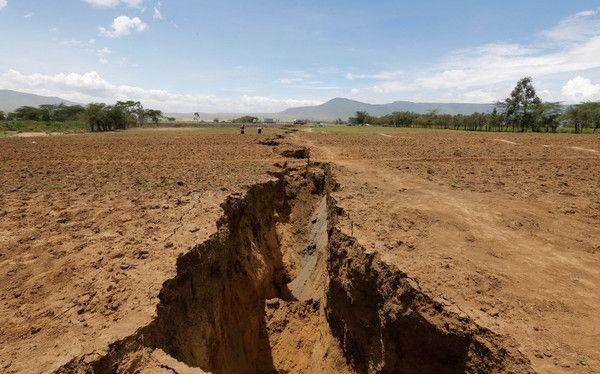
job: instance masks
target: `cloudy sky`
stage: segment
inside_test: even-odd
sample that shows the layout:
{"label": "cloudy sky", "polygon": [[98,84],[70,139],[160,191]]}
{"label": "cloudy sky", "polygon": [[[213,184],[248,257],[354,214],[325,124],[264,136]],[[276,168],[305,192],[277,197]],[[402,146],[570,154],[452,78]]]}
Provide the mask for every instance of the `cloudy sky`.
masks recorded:
{"label": "cloudy sky", "polygon": [[270,0],[249,1],[167,0],[0,0],[0,88],[61,97],[79,102],[137,99],[149,106],[172,112],[257,112],[278,111],[288,107],[320,103],[334,97],[346,97],[373,103],[390,102],[396,100],[456,102],[493,102],[506,96],[519,78],[530,74],[542,98],[548,100],[570,102],[600,99],[600,10],[598,1],[569,0],[437,1]]}

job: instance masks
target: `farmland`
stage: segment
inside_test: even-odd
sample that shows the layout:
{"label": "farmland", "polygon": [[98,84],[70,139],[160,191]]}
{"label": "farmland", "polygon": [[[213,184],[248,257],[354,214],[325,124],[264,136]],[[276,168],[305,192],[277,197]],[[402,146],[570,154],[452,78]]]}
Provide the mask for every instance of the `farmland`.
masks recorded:
{"label": "farmland", "polygon": [[269,128],[266,135],[238,135],[235,127],[131,130],[105,133],[0,139],[0,302],[0,367],[8,373],[155,370],[238,372],[243,369],[258,372],[435,372],[439,370],[481,372],[599,372],[600,282],[600,136],[588,134],[522,134],[330,126],[295,130]]}

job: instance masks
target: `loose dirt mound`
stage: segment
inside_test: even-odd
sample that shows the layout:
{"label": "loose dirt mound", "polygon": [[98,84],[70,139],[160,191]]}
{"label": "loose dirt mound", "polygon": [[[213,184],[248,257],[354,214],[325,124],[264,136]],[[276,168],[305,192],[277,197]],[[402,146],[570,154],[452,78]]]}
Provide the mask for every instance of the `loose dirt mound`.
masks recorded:
{"label": "loose dirt mound", "polygon": [[89,371],[103,373],[135,371],[146,366],[155,350],[165,351],[174,361],[215,373],[254,372],[286,372],[291,373],[324,372],[477,372],[530,371],[527,360],[496,335],[475,325],[468,317],[453,314],[427,296],[404,273],[387,265],[336,228],[337,210],[328,192],[335,186],[328,166],[285,170],[277,180],[251,187],[245,195],[229,197],[223,205],[225,215],[218,221],[218,233],[177,260],[177,275],[162,286],[156,319],[130,337],[111,345],[108,352],[101,357],[92,360],[87,356],[74,360],[58,372]]}
{"label": "loose dirt mound", "polygon": [[310,150],[304,147],[302,148],[289,150],[285,150],[280,154],[284,157],[299,159],[308,159],[310,156]]}

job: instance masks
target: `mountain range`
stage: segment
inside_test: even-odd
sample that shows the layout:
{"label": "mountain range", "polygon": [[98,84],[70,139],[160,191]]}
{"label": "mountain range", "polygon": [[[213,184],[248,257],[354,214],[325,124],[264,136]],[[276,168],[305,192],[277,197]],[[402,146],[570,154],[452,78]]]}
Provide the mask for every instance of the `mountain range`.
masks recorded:
{"label": "mountain range", "polygon": [[374,116],[381,116],[397,112],[407,111],[424,114],[433,110],[437,110],[441,114],[471,114],[476,112],[485,113],[491,112],[494,108],[494,104],[454,103],[418,103],[406,101],[397,101],[385,104],[370,104],[358,101],[342,98],[335,98],[322,104],[315,106],[300,107],[287,109],[279,113],[282,116],[289,117],[293,117],[297,119],[318,120],[334,120],[338,118],[346,119],[355,115],[357,111],[365,111]]}
{"label": "mountain range", "polygon": [[[424,114],[436,109],[440,114],[471,114],[476,112],[485,113],[492,112],[494,104],[454,103],[420,103],[405,101],[397,101],[385,104],[371,104],[344,98],[335,98],[320,105],[290,108],[278,113],[250,113],[262,118],[273,118],[281,120],[289,120],[298,119],[324,121],[331,121],[341,118],[345,120],[355,115],[357,111],[365,111],[374,116],[381,116],[397,112],[406,111]],[[45,104],[61,104],[72,105],[76,104],[60,98],[36,95],[9,90],[0,89],[0,111],[9,112],[21,106],[37,106]],[[222,119],[232,119],[248,113],[201,113],[200,118],[207,120],[211,120],[216,117]],[[188,113],[173,113],[168,115],[173,116],[181,120],[192,120],[193,114]]]}
{"label": "mountain range", "polygon": [[0,111],[8,112],[13,111],[19,107],[24,106],[31,106],[36,107],[40,105],[45,105],[49,104],[56,105],[62,103],[66,105],[75,105],[75,103],[56,97],[49,97],[3,89],[0,89]]}

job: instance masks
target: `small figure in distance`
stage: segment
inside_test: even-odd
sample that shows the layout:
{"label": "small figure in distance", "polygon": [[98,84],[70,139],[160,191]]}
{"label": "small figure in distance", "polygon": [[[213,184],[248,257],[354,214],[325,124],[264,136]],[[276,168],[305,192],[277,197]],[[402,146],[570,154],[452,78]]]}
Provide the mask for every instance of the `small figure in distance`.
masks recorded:
{"label": "small figure in distance", "polygon": [[257,132],[259,135],[262,134],[262,127],[258,127],[257,130]]}
{"label": "small figure in distance", "polygon": [[240,127],[240,132],[243,136],[245,133],[245,124],[242,124]]}

